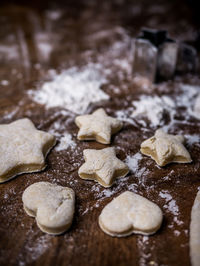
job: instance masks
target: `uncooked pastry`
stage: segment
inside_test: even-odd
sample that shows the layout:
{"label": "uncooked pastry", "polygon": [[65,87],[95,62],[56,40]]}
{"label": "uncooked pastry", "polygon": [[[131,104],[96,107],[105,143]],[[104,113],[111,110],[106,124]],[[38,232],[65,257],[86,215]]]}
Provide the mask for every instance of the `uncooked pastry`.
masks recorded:
{"label": "uncooked pastry", "polygon": [[38,182],[31,185],[25,190],[23,194],[22,199],[26,213],[31,216],[36,218],[37,224],[40,229],[44,232],[50,234],[57,235],[62,233],[69,229],[71,225],[73,218],[74,213],[75,197],[75,193],[71,188],[59,186],[55,184],[52,184],[48,182]]}
{"label": "uncooked pastry", "polygon": [[194,109],[195,116],[199,118],[200,120],[200,94],[199,94],[195,102]]}
{"label": "uncooked pastry", "polygon": [[147,155],[154,159],[159,166],[164,166],[168,164],[173,162],[180,163],[188,163],[192,162],[192,160],[189,153],[186,149],[183,144],[184,142],[184,137],[179,135],[171,135],[166,133],[160,129],[156,131],[154,136],[142,142],[140,150],[142,154]]}
{"label": "uncooked pastry", "polygon": [[190,252],[191,262],[192,266],[200,266],[200,191],[198,192],[193,205],[191,214],[190,233]]}
{"label": "uncooked pastry", "polygon": [[99,150],[91,149],[85,149],[83,152],[85,163],[80,167],[78,172],[79,176],[83,179],[94,180],[100,183],[102,186],[106,187],[110,187],[113,183],[115,178],[124,177],[129,171],[128,166],[123,162],[116,157],[115,149],[112,147],[111,147]]}
{"label": "uncooked pastry", "polygon": [[155,233],[160,227],[162,222],[163,216],[161,209],[157,205],[145,198],[130,191],[126,191],[114,199],[108,204],[104,208],[101,213],[99,217],[99,224],[101,229],[106,233],[112,236],[118,237],[122,237],[130,235],[133,233],[137,234],[150,235]]}
{"label": "uncooked pastry", "polygon": [[75,120],[76,125],[80,128],[79,132],[78,133],[78,139],[81,140],[96,140],[96,141],[104,144],[108,144],[110,143],[111,135],[119,131],[122,127],[122,122],[118,120],[107,115],[103,108],[102,110],[102,108],[96,110],[96,111],[89,115],[85,115],[77,116]]}
{"label": "uncooked pastry", "polygon": [[43,170],[46,167],[45,162],[45,158],[50,150],[55,144],[56,140],[54,136],[50,134],[36,129],[33,123],[29,119],[25,118],[16,121],[9,124],[0,125],[0,183],[4,182],[20,174],[34,172]]}

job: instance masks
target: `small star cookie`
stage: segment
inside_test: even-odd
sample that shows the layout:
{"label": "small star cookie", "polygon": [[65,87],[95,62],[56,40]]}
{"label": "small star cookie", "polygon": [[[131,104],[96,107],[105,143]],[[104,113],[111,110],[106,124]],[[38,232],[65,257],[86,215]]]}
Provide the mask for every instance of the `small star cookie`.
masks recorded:
{"label": "small star cookie", "polygon": [[45,163],[45,159],[50,149],[54,146],[56,142],[55,137],[50,134],[36,129],[33,123],[29,119],[25,118],[16,121],[9,124],[0,125],[0,183],[4,182],[20,174],[34,172],[43,170],[46,166]]}
{"label": "small star cookie", "polygon": [[80,128],[79,132],[78,133],[78,139],[81,140],[95,140],[100,143],[106,144],[110,144],[111,135],[114,134],[119,131],[122,127],[122,122],[118,120],[107,115],[103,108],[102,110],[102,108],[96,110],[96,111],[89,115],[85,115],[77,116],[75,120],[76,125]]}
{"label": "small star cookie", "polygon": [[59,186],[55,184],[52,184],[48,182],[38,182],[29,186],[24,192],[22,198],[24,209],[28,215],[36,218],[37,224],[40,229],[44,232],[50,234],[57,235],[62,233],[69,229],[70,225],[71,226],[74,213],[75,197],[75,193],[71,188]]}
{"label": "small star cookie", "polygon": [[156,204],[141,196],[135,193],[128,191],[121,194],[104,207],[99,217],[99,226],[105,233],[114,237],[123,237],[133,234],[131,233],[146,235],[150,235],[155,233],[160,227],[162,223],[163,217],[162,211]]}
{"label": "small star cookie", "polygon": [[188,163],[192,162],[192,160],[189,153],[186,149],[183,144],[184,142],[184,137],[179,135],[170,135],[159,129],[160,130],[157,130],[154,136],[146,140],[141,144],[141,148],[140,150],[142,154],[149,156],[156,161],[156,163],[160,166],[164,166],[168,164],[173,162],[180,163]]}
{"label": "small star cookie", "polygon": [[78,172],[79,176],[83,179],[92,180],[94,180],[101,184],[102,186],[106,187],[110,187],[113,183],[115,178],[123,177],[126,176],[129,171],[128,166],[116,157],[115,149],[113,147],[109,147],[101,150],[89,149],[85,149],[83,152],[85,163],[80,167]]}

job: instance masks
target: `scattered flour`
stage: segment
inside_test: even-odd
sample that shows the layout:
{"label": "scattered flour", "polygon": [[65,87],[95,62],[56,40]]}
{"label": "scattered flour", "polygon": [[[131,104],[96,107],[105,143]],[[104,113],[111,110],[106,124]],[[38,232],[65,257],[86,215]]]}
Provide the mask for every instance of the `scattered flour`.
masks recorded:
{"label": "scattered flour", "polygon": [[165,190],[162,190],[159,194],[159,196],[164,199],[165,199],[166,202],[164,206],[162,207],[167,211],[171,213],[174,217],[172,224],[171,224],[167,227],[172,228],[175,222],[177,225],[182,225],[183,223],[183,221],[179,220],[178,217],[180,213],[179,214],[179,209],[178,205],[177,205],[175,200],[172,197],[170,193],[169,195],[169,192]]}
{"label": "scattered flour", "polygon": [[10,82],[7,80],[1,80],[0,83],[2,86],[8,86]]}
{"label": "scattered flour", "polygon": [[72,140],[72,138],[71,134],[67,133],[63,133],[65,134],[60,138],[59,142],[60,141],[58,145],[56,146],[55,150],[57,151],[61,151],[66,149],[70,147],[73,148],[74,148],[76,147],[76,143]]}
{"label": "scattered flour", "polygon": [[189,85],[187,84],[182,84],[180,87],[181,92],[182,92],[176,99],[177,106],[183,107],[187,109],[186,117],[187,119],[187,115],[190,115],[196,117],[196,118],[200,118],[198,112],[200,104],[200,97],[198,97],[198,96],[200,92],[200,86]]}
{"label": "scattered flour", "polygon": [[132,108],[129,108],[125,110],[120,110],[116,111],[115,115],[117,119],[122,120],[120,121],[129,122],[127,123],[131,124],[135,125],[135,123],[133,119],[131,118],[131,114],[133,110]]}
{"label": "scattered flour", "polygon": [[135,118],[136,117],[141,118],[146,116],[153,126],[163,125],[163,116],[166,111],[169,115],[171,114],[171,110],[175,108],[175,104],[172,99],[171,99],[167,96],[157,97],[159,96],[150,96],[142,95],[139,101],[133,101],[132,103],[135,107],[136,108],[133,112],[131,116]]}
{"label": "scattered flour", "polygon": [[[147,236],[143,236],[139,235],[137,238],[137,243],[139,255],[139,266],[143,266],[150,265],[149,262],[152,255],[150,252],[149,247],[149,237]],[[152,265],[157,265],[155,264],[154,264]]]}
{"label": "scattered flour", "polygon": [[[143,125],[143,130],[147,127],[147,122],[143,119],[147,118],[151,124],[149,126],[153,127],[162,126],[166,131],[174,126],[177,122],[181,124],[181,120],[176,120],[176,108],[185,108],[184,114],[185,118],[188,124],[191,116],[198,118],[200,118],[200,86],[189,85],[185,84],[180,84],[178,90],[179,88],[179,95],[173,97],[173,95],[170,96],[164,95],[160,97],[158,96],[141,95],[139,101],[133,101],[132,104],[133,106],[123,110],[116,111],[116,116],[121,120],[137,126],[137,121],[139,121],[141,127]],[[165,123],[164,118],[165,113],[170,119],[168,124]]]}
{"label": "scattered flour", "polygon": [[[61,151],[69,148],[74,149],[76,148],[77,144],[73,141],[72,136],[69,132],[66,132],[66,125],[63,123],[59,123],[61,122],[58,121],[54,122],[53,126],[49,131],[49,133],[54,134],[52,135],[56,136],[59,141],[58,145],[56,145],[55,150],[57,151]],[[58,113],[60,114],[64,112],[62,111]],[[60,133],[60,131],[62,132],[64,133]]]}
{"label": "scattered flour", "polygon": [[195,100],[198,94],[199,92],[200,94],[200,86],[197,86],[185,84],[181,84],[180,87],[181,93],[176,99],[177,106],[185,107],[191,109],[194,105]]}
{"label": "scattered flour", "polygon": [[101,85],[106,82],[105,76],[101,72],[101,65],[97,64],[90,64],[79,70],[76,66],[69,69],[62,72],[62,73],[55,76],[52,81],[46,82],[43,84],[40,90],[31,90],[28,92],[30,96],[32,96],[35,101],[41,104],[44,104],[48,107],[62,107],[67,109],[75,113],[81,114],[85,113],[88,107],[92,103],[97,102],[103,100],[108,100],[109,96],[100,89]]}
{"label": "scattered flour", "polygon": [[[24,248],[26,252],[22,253],[22,251],[19,255],[20,261],[19,265],[22,266],[33,263],[34,262],[41,256],[46,252],[52,248],[52,244],[50,240],[49,241],[49,237],[47,234],[43,235],[43,236],[35,238],[34,241],[31,239],[33,241],[26,242]],[[27,255],[28,254],[30,255]]]}
{"label": "scattered flour", "polygon": [[141,161],[143,157],[142,156],[139,152],[132,156],[127,156],[126,160],[125,161],[128,166],[130,170],[134,175],[136,177],[139,179],[139,184],[144,184],[145,182],[145,176],[148,175],[149,171],[149,169],[143,166],[144,167],[140,167],[140,161]]}
{"label": "scattered flour", "polygon": [[141,152],[140,154],[139,152],[137,153],[133,156],[127,156],[126,161],[125,161],[129,168],[133,173],[138,171],[139,169],[139,162],[142,158]]}
{"label": "scattered flour", "polygon": [[184,135],[186,139],[187,144],[190,146],[192,146],[194,144],[200,144],[200,135],[195,135],[197,134],[193,135]]}

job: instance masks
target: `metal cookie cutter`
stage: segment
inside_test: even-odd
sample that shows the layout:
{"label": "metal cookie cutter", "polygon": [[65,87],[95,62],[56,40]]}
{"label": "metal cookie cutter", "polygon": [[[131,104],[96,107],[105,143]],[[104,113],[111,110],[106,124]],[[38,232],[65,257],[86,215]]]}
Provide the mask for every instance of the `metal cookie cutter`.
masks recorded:
{"label": "metal cookie cutter", "polygon": [[135,46],[133,66],[133,73],[135,77],[139,76],[147,79],[152,83],[159,80],[166,80],[172,78],[176,71],[178,74],[189,72],[195,72],[197,65],[197,53],[195,48],[189,45],[183,43],[179,43],[172,39],[168,37],[167,31],[163,30],[160,30],[143,28],[139,36],[135,40]]}

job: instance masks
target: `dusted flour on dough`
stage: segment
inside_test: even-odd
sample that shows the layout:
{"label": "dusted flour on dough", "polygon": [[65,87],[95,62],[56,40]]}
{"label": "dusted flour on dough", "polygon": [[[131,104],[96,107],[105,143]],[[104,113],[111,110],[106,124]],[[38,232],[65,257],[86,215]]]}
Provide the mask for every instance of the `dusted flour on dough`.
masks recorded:
{"label": "dusted flour on dough", "polygon": [[155,233],[159,229],[161,225],[163,216],[160,208],[156,204],[141,196],[135,193],[127,191],[115,198],[108,204],[104,208],[101,213],[99,217],[99,224],[102,230],[109,235],[118,237],[127,236],[133,233],[148,235]]}
{"label": "dusted flour on dough", "polygon": [[75,193],[71,188],[59,186],[55,184],[52,184],[48,182],[38,182],[31,185],[25,190],[23,194],[22,199],[26,213],[31,216],[35,217],[39,228],[44,232],[51,234],[56,235],[60,234],[66,231],[71,225],[74,213],[75,197]]}
{"label": "dusted flour on dough", "polygon": [[80,128],[77,136],[79,140],[91,140],[95,139],[98,142],[105,144],[110,144],[111,139],[111,135],[118,132],[122,127],[123,123],[115,118],[112,117],[107,115],[103,108],[100,108],[91,114],[84,115],[80,116],[77,116],[75,120],[76,125]]}
{"label": "dusted flour on dough", "polygon": [[54,136],[46,132],[39,130],[37,130],[31,120],[24,118],[15,121],[9,124],[0,124],[0,129],[0,183],[4,182],[20,174],[25,173],[35,172],[43,170],[46,166],[45,162],[45,158],[50,150],[55,144],[56,140]]}
{"label": "dusted flour on dough", "polygon": [[115,147],[110,147],[103,149],[99,150],[91,149],[85,149],[83,152],[85,163],[79,168],[78,172],[79,176],[83,179],[90,180],[94,180],[101,184],[102,186],[107,187],[111,187],[115,179],[118,178],[126,176],[129,171],[127,165],[116,157]]}
{"label": "dusted flour on dough", "polygon": [[142,142],[140,150],[142,154],[149,156],[154,159],[159,166],[164,166],[168,164],[173,162],[180,163],[188,163],[192,162],[192,160],[189,153],[183,144],[184,142],[184,137],[179,135],[173,135],[165,133],[163,130],[160,129],[156,131],[154,136]]}

